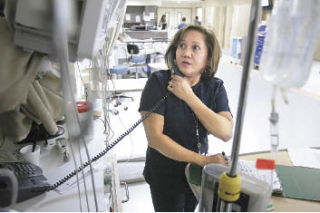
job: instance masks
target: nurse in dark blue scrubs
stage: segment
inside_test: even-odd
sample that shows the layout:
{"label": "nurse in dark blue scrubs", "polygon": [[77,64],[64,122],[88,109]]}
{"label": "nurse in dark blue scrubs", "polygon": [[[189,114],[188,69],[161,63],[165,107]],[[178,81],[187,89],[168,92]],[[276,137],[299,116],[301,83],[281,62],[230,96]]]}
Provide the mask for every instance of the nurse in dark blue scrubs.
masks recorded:
{"label": "nurse in dark blue scrubs", "polygon": [[198,25],[189,25],[177,32],[166,53],[165,57],[167,64],[172,63],[181,72],[182,76],[172,74],[170,70],[166,70],[155,72],[150,76],[142,94],[139,111],[143,115],[170,90],[170,94],[157,110],[152,113],[144,122],[144,126],[148,143],[144,176],[150,188],[155,211],[164,211],[168,212],[177,211],[194,211],[197,201],[189,187],[185,175],[185,168],[188,162],[202,166],[211,163],[219,163],[227,166],[228,162],[221,154],[207,156],[208,148],[208,134],[212,134],[216,137],[226,142],[232,137],[233,121],[228,102],[227,94],[222,80],[215,77],[221,55],[221,50],[214,33]]}

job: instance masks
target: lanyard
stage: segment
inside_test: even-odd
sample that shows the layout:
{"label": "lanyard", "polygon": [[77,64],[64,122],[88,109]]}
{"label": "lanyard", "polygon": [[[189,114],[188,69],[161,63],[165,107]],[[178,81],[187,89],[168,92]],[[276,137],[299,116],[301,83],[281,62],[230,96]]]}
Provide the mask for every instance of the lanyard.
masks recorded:
{"label": "lanyard", "polygon": [[201,154],[201,145],[199,135],[199,126],[198,122],[199,123],[197,118],[194,112],[192,112],[195,123],[196,134],[196,138],[197,142],[198,153]]}

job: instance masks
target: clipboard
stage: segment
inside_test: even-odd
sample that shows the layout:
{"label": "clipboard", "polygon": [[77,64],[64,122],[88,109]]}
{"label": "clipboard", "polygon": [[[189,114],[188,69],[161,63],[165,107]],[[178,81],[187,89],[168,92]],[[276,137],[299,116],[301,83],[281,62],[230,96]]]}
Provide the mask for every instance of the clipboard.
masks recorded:
{"label": "clipboard", "polygon": [[320,201],[320,186],[319,182],[320,178],[320,169],[308,168],[304,167],[290,166],[276,165],[276,170],[282,185],[283,191],[281,196],[283,197],[290,198],[307,200],[316,201]]}

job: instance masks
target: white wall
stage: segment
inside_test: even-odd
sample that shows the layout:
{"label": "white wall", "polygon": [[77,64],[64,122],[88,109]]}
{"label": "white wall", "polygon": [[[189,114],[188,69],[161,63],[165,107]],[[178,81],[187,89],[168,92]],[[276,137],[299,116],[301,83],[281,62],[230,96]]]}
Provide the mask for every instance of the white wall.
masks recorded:
{"label": "white wall", "polygon": [[128,0],[127,3],[127,5],[136,6],[145,6],[149,5],[154,6],[161,6],[162,2],[161,4],[161,1],[153,0]]}
{"label": "white wall", "polygon": [[320,61],[320,41],[319,39],[318,45],[317,52],[316,50],[315,57],[314,58],[319,61]]}
{"label": "white wall", "polygon": [[214,30],[221,45],[225,49],[230,49],[232,44],[232,37],[246,36],[249,24],[249,19],[251,4],[251,0],[245,0],[241,1],[233,0],[224,0],[226,1],[218,0],[212,1],[208,0],[210,1],[205,1],[203,5],[204,9],[204,18],[203,22],[205,26],[209,28]]}

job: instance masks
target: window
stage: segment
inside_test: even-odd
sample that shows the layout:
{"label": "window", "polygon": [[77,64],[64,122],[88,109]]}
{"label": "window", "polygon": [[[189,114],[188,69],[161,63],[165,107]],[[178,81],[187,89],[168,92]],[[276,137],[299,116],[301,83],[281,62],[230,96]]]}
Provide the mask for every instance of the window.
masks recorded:
{"label": "window", "polygon": [[202,7],[198,7],[197,9],[196,7],[196,14],[199,18],[199,21],[202,21],[202,11],[203,13]]}
{"label": "window", "polygon": [[178,12],[177,17],[177,21],[178,25],[180,22],[181,24],[182,14],[181,12]]}

